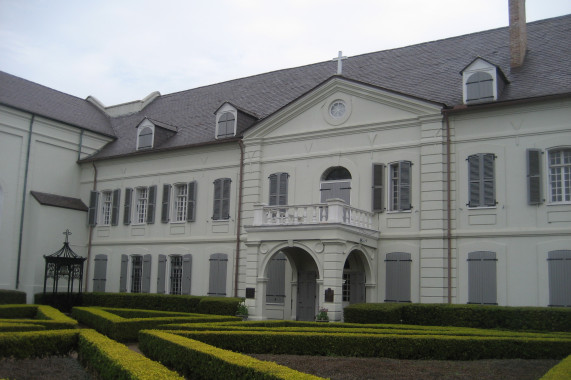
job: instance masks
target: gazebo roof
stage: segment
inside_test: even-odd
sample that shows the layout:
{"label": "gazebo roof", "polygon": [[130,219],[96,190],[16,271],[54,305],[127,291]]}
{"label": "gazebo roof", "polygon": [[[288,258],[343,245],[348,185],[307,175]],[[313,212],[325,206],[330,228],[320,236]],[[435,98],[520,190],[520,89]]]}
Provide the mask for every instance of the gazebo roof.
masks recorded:
{"label": "gazebo roof", "polygon": [[66,238],[62,248],[55,252],[50,255],[44,255],[46,261],[68,261],[66,260],[74,261],[84,262],[87,259],[78,255],[73,251],[69,245],[68,237],[71,233],[68,228],[63,234],[66,235]]}

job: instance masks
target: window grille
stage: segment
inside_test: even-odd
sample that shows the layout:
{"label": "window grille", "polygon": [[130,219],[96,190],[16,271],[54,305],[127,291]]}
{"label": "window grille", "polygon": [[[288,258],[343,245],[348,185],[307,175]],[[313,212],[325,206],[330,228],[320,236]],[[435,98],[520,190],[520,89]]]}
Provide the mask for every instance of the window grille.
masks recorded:
{"label": "window grille", "polygon": [[142,256],[132,256],[132,265],[131,288],[131,293],[142,293],[142,280],[143,264],[143,260]]}

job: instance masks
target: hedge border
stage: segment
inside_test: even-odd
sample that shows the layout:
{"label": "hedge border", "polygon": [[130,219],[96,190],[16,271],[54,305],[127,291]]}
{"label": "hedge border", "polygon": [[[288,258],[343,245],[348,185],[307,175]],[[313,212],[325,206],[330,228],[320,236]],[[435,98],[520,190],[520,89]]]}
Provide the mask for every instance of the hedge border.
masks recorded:
{"label": "hedge border", "polygon": [[[124,313],[129,311],[129,309],[123,309],[99,307],[74,307],[72,310],[72,316],[80,322],[117,341],[124,342],[137,341],[139,331],[145,329],[152,329],[162,325],[174,323],[200,323],[218,321],[222,322],[239,320],[238,317],[207,315],[187,313],[187,316],[157,317],[152,316],[157,312],[153,311],[149,311],[150,318],[124,318],[113,313],[114,309]],[[143,311],[138,309],[135,312],[140,315]]]}
{"label": "hedge border", "polygon": [[77,321],[67,316],[58,310],[50,306],[44,305],[0,305],[0,315],[5,317],[9,316],[9,318],[4,318],[0,319],[0,322],[5,322],[7,323],[14,322],[38,325],[42,325],[47,329],[72,329],[78,326],[78,322]]}
{"label": "hedge border", "polygon": [[142,330],[139,337],[139,346],[142,352],[147,356],[177,370],[188,378],[214,379],[229,378],[256,379],[312,380],[324,379],[323,378],[300,372],[272,362],[263,361],[238,353],[226,350],[210,345],[163,331],[149,330]]}
{"label": "hedge border", "polygon": [[0,304],[26,304],[26,293],[22,291],[12,290],[0,289]]}
{"label": "hedge border", "polygon": [[555,307],[514,307],[485,305],[443,304],[423,304],[367,303],[351,305],[344,309],[344,321],[351,323],[389,323],[431,326],[449,326],[483,328],[495,328],[515,330],[554,331],[564,331],[571,332],[571,308]]}
{"label": "hedge border", "polygon": [[555,366],[550,369],[545,375],[540,378],[540,380],[558,380],[567,379],[571,378],[571,355],[570,355],[564,359],[559,363]]}
{"label": "hedge border", "polygon": [[412,335],[382,334],[309,333],[254,331],[183,331],[171,330],[170,333],[197,340],[224,349],[246,353],[266,353],[277,354],[382,357],[405,359],[466,360],[519,358],[523,359],[564,358],[571,352],[571,339],[466,336]]}

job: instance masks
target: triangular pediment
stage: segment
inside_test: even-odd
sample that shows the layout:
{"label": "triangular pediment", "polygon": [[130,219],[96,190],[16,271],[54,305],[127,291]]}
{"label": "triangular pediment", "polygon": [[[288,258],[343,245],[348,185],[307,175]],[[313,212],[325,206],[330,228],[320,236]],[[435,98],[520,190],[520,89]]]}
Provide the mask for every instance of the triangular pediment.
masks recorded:
{"label": "triangular pediment", "polygon": [[334,77],[298,99],[268,117],[246,132],[244,138],[269,138],[311,133],[328,133],[332,131],[339,131],[368,125],[398,123],[440,113],[442,105],[408,96],[365,84],[345,79],[341,77]]}

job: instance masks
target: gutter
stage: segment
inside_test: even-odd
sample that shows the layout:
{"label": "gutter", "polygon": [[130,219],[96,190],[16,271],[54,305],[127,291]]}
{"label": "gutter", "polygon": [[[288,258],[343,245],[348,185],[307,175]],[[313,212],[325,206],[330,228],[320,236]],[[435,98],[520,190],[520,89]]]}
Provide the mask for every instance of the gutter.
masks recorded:
{"label": "gutter", "polygon": [[[94,227],[90,225],[89,228],[88,244],[87,251],[87,258],[85,282],[85,287],[84,285],[85,292],[88,292],[89,288],[88,289],[89,283],[89,270],[91,258],[92,243],[92,239]],[[93,168],[94,168],[93,191],[97,191],[97,167],[95,166],[95,162],[92,162]]]}
{"label": "gutter", "polygon": [[238,297],[238,285],[239,265],[240,253],[241,237],[240,239],[241,231],[242,203],[243,193],[243,187],[244,165],[244,145],[242,139],[238,140],[238,144],[240,148],[240,167],[239,178],[238,201],[237,222],[236,243],[235,268],[234,297]]}
{"label": "gutter", "polygon": [[33,124],[35,120],[35,114],[31,114],[31,117],[29,127],[27,148],[25,168],[23,185],[21,213],[20,218],[19,238],[18,249],[17,262],[16,279],[15,290],[19,289],[20,281],[20,272],[22,251],[23,237],[24,222],[25,210],[27,191],[27,187],[29,167],[31,142],[32,136]]}
{"label": "gutter", "polygon": [[446,127],[446,144],[445,142],[446,150],[446,194],[447,214],[446,218],[447,222],[446,236],[447,244],[447,299],[448,304],[452,304],[452,231],[451,227],[452,221],[451,208],[452,204],[451,195],[451,146],[450,127],[449,116],[446,110],[442,110]]}

